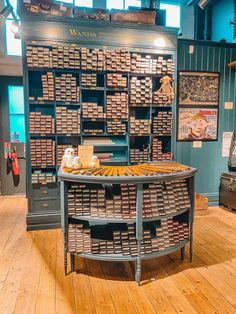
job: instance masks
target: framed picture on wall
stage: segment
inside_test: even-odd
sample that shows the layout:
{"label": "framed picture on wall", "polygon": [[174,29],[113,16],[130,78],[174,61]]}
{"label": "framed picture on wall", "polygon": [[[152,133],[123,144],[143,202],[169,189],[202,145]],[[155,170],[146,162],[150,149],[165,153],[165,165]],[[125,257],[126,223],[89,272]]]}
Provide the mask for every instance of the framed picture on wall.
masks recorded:
{"label": "framed picture on wall", "polygon": [[205,72],[183,71],[178,72],[178,104],[182,106],[219,106],[219,72]]}
{"label": "framed picture on wall", "polygon": [[218,109],[212,108],[179,108],[177,141],[216,141],[218,137]]}

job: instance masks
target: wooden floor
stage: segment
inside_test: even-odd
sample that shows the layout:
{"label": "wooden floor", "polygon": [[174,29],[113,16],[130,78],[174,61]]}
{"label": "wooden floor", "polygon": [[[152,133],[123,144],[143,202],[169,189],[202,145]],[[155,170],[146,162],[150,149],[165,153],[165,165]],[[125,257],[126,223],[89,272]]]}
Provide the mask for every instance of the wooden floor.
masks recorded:
{"label": "wooden floor", "polygon": [[78,272],[65,277],[63,270],[63,240],[61,230],[25,232],[26,203],[24,198],[6,198],[0,197],[0,314],[17,313],[21,314],[30,313],[64,313],[126,313],[199,313],[236,313],[236,214],[228,212],[218,207],[210,208],[209,215],[195,218],[194,230],[194,257],[191,265],[187,259],[183,262],[179,261],[179,252],[157,259],[143,262],[142,286],[138,287],[134,281],[132,264],[128,263],[114,262],[113,263],[79,259],[76,262]]}

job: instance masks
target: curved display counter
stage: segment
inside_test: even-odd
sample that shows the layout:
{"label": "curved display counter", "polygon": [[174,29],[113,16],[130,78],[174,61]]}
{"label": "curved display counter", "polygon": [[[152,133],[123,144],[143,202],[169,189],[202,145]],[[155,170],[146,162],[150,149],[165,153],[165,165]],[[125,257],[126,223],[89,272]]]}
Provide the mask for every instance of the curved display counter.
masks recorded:
{"label": "curved display counter", "polygon": [[185,245],[189,242],[190,260],[192,259],[194,196],[194,176],[197,170],[174,162],[165,162],[130,166],[122,166],[116,167],[104,166],[94,169],[83,169],[79,170],[65,169],[60,169],[58,175],[61,182],[62,227],[64,231],[65,273],[67,273],[67,253],[71,255],[71,270],[74,271],[74,260],[77,255],[82,257],[100,260],[113,261],[135,261],[135,279],[140,285],[141,275],[141,260],[152,258],[168,254],[179,249],[181,250],[181,258],[184,258]]}

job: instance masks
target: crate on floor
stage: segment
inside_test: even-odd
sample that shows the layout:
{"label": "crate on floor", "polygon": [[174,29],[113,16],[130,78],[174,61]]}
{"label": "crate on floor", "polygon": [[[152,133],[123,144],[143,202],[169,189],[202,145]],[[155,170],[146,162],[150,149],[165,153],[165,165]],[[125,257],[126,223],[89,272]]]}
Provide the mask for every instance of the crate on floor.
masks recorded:
{"label": "crate on floor", "polygon": [[200,194],[196,193],[195,194],[195,215],[200,216],[209,214],[208,213],[208,198]]}

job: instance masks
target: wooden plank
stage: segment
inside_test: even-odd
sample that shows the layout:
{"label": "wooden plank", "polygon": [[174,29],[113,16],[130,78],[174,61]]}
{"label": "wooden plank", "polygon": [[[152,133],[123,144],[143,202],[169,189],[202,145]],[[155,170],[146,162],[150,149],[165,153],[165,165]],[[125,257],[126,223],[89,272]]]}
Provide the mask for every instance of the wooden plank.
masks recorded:
{"label": "wooden plank", "polygon": [[145,263],[145,267],[147,264],[150,265],[154,268],[156,268],[156,272],[158,279],[159,277],[158,282],[160,285],[163,291],[169,300],[176,311],[176,312],[191,313],[197,313],[197,312],[187,298],[181,292],[177,287],[174,282],[172,278],[173,277],[170,277],[162,267],[158,267],[158,258],[154,260],[149,260],[148,263]]}
{"label": "wooden plank", "polygon": [[[209,254],[210,245],[206,247],[206,245],[202,246],[201,246],[196,243],[195,246],[195,252],[206,265],[205,267],[201,267],[199,268],[199,272],[204,273],[204,275],[211,283],[211,280],[215,277],[214,285],[219,291],[232,305],[236,305],[236,300],[233,299],[236,299],[231,297],[231,294],[236,292],[236,277],[231,275],[229,271],[222,265],[218,262],[217,258],[212,257],[212,256],[213,255]],[[225,288],[223,290],[221,289],[224,284]]]}
{"label": "wooden plank", "polygon": [[[2,211],[0,213],[1,217],[7,217],[5,221],[5,226],[2,230],[1,239],[0,243],[2,244],[2,249],[0,257],[0,294],[2,290],[7,277],[12,263],[15,257],[16,251],[20,243],[20,241],[24,243],[25,236],[26,236],[24,224],[25,220],[24,216],[25,210],[23,209],[25,202],[20,201],[15,209],[16,203],[17,205],[17,200],[9,202],[9,206],[13,206],[15,210],[13,216],[11,213],[11,208],[8,209],[8,212]],[[12,222],[8,224],[9,220]],[[8,216],[10,218],[8,221]],[[13,224],[14,219],[15,223]]]}
{"label": "wooden plank", "polygon": [[86,266],[85,260],[82,258],[76,258],[75,262],[75,268],[77,272],[72,275],[74,291],[75,307],[76,313],[82,313],[91,314],[96,313],[94,300],[91,287],[87,269]]}
{"label": "wooden plank", "polygon": [[204,223],[208,224],[208,226],[212,228],[217,232],[219,233],[220,231],[220,234],[230,241],[236,241],[236,226],[232,226],[224,221],[224,219],[216,217],[211,217]]}
{"label": "wooden plank", "polygon": [[[5,217],[3,225],[0,232],[0,240],[1,238],[0,245],[0,256],[3,251],[5,246],[9,240],[9,239],[17,222],[19,218],[22,214],[22,202],[21,204],[17,204],[17,200],[15,200],[11,203],[10,204],[9,208],[6,212],[1,213],[1,217]],[[16,209],[14,215],[10,215],[11,209],[12,208]],[[18,233],[15,234],[18,236]]]}
{"label": "wooden plank", "polygon": [[225,261],[226,257],[229,258],[234,258],[235,256],[236,250],[235,245],[231,244],[233,243],[229,241],[225,238],[220,235],[212,229],[208,228],[204,223],[202,223],[200,228],[198,227],[196,228],[198,240],[198,244],[204,245],[206,246],[204,247],[209,249],[209,246],[212,246],[212,249],[208,252],[216,256],[218,255],[219,261]]}
{"label": "wooden plank", "polygon": [[[15,233],[12,233],[12,236],[6,246],[5,249],[6,253],[9,250],[14,252],[13,255],[8,255],[10,263],[4,267],[9,267],[3,273],[7,274],[0,294],[0,313],[12,313],[14,310],[15,304],[18,294],[21,280],[25,265],[28,259],[28,253],[32,246],[32,242],[29,235],[24,231],[23,233],[23,225],[21,221],[17,221],[15,229]],[[20,209],[20,203],[19,206]]]}
{"label": "wooden plank", "polygon": [[28,314],[34,313],[37,299],[37,294],[40,277],[42,262],[41,254],[39,253],[43,251],[44,243],[44,238],[42,238],[40,232],[36,231],[32,233],[33,240],[33,244],[30,252],[27,257],[27,261],[24,268],[24,272],[22,273],[22,277],[19,289],[19,291],[14,310],[14,314],[19,314],[23,313]]}
{"label": "wooden plank", "polygon": [[3,232],[4,246],[1,242],[2,248],[0,259],[0,313],[71,313],[117,313],[122,312],[153,313],[174,313],[179,312],[190,313],[194,311],[200,313],[236,313],[235,294],[236,286],[235,282],[236,272],[236,253],[234,238],[230,237],[235,231],[236,221],[235,214],[221,209],[217,207],[209,209],[209,215],[195,219],[194,236],[194,251],[193,262],[189,263],[187,259],[183,262],[179,260],[179,252],[157,259],[142,262],[142,286],[138,287],[134,280],[134,274],[130,263],[115,263],[92,261],[76,258],[76,268],[79,272],[64,276],[63,241],[61,230],[25,232],[25,198],[0,198],[0,232]]}
{"label": "wooden plank", "polygon": [[224,224],[222,223],[221,225],[221,221],[219,218],[215,217],[211,219],[206,221],[201,222],[206,225],[207,225],[207,227],[215,231],[217,237],[217,234],[224,238],[224,240],[231,242],[233,244],[235,243],[236,239],[236,226],[234,227],[230,226],[230,224],[224,222]]}
{"label": "wooden plank", "polygon": [[107,313],[116,313],[116,312],[109,287],[103,273],[102,268],[99,262],[100,261],[89,260],[89,258],[86,262],[87,267],[92,291],[96,310],[97,314],[102,313],[100,314]]}
{"label": "wooden plank", "polygon": [[118,313],[136,313],[136,310],[133,301],[128,292],[124,281],[123,274],[123,270],[122,263],[115,262],[113,263],[105,262],[101,262],[101,265],[108,285],[114,305],[115,308]]}
{"label": "wooden plank", "polygon": [[144,290],[149,298],[150,301],[155,309],[157,313],[175,313],[177,312],[173,305],[166,294],[162,288],[162,285],[161,280],[157,273],[156,267],[154,267],[154,264],[149,261],[144,261],[143,263],[142,280],[142,286]]}
{"label": "wooden plank", "polygon": [[57,243],[56,268],[56,313],[66,313],[70,314],[71,313],[75,313],[75,301],[74,294],[77,294],[77,291],[74,292],[73,285],[73,276],[72,274],[65,276],[64,271],[64,258],[63,239],[63,235],[60,229],[56,231]]}
{"label": "wooden plank", "polygon": [[134,271],[130,265],[131,264],[127,262],[121,264],[122,270],[121,268],[120,273],[125,276],[124,277],[126,281],[127,290],[129,294],[132,299],[136,309],[137,313],[144,314],[151,314],[158,313],[158,311],[152,304],[145,290],[143,285],[139,286],[134,281]]}
{"label": "wooden plank", "polygon": [[159,259],[158,260],[157,266],[159,266],[163,268],[163,270],[167,272],[183,295],[187,298],[198,313],[219,313],[214,305],[210,303],[206,296],[198,289],[196,285],[194,285],[192,281],[186,276],[185,272],[181,272],[180,270],[173,260],[171,260],[168,256],[164,256]]}
{"label": "wooden plank", "polygon": [[4,226],[7,219],[9,219],[9,217],[10,215],[6,213],[9,213],[9,209],[11,205],[11,204],[8,200],[7,198],[1,196],[0,199],[0,208],[1,218],[0,223],[1,221],[0,226],[0,232]]}
{"label": "wooden plank", "polygon": [[56,263],[56,230],[51,230],[49,231],[39,231],[40,235],[44,240],[45,245],[42,251],[40,252],[42,256],[42,264],[39,284],[37,296],[37,301],[35,311],[35,313],[45,313],[51,314],[55,313],[55,275],[56,269],[55,271]]}
{"label": "wooden plank", "polygon": [[173,253],[172,255],[171,253],[171,259],[174,260],[175,264],[177,265],[179,270],[184,272],[189,279],[198,290],[207,297],[208,301],[215,307],[218,309],[219,313],[234,313],[235,310],[233,306],[227,301],[215,287],[215,286],[210,283],[198,270],[200,266],[198,265],[202,265],[202,261],[198,262],[200,261],[196,258],[196,255],[193,256],[193,261],[191,264],[190,262],[186,260],[183,263],[180,259],[179,261],[179,255],[177,258],[177,253]]}

